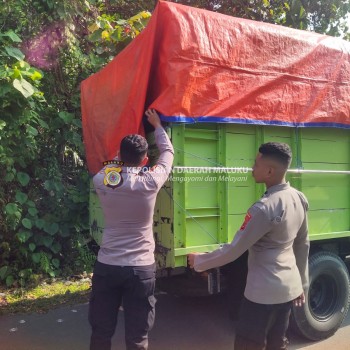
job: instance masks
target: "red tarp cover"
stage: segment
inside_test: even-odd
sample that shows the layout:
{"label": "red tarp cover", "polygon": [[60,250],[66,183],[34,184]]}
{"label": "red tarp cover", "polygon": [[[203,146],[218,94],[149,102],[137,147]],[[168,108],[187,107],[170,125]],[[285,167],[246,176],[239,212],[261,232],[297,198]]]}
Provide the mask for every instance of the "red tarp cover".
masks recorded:
{"label": "red tarp cover", "polygon": [[159,111],[164,121],[187,122],[207,122],[301,126],[324,126],[350,128],[350,43],[341,39],[264,23],[236,18],[182,5],[160,1],[146,29],[103,69],[82,82],[81,92],[82,102],[83,133],[89,171],[94,174],[99,171],[103,162],[115,156],[122,138],[129,133],[143,133],[142,120],[145,108],[152,107]]}

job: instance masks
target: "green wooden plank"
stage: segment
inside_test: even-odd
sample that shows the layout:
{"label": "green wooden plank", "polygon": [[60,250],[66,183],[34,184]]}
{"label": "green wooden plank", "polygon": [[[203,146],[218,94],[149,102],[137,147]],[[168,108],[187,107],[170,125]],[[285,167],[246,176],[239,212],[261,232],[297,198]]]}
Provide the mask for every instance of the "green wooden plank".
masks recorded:
{"label": "green wooden plank", "polygon": [[[303,162],[302,167],[302,169],[309,170],[319,170],[324,171],[322,170],[333,171],[350,171],[350,168],[349,163],[330,163],[325,162],[321,163],[317,162]],[[334,178],[337,182],[339,177],[343,175],[339,174],[330,174],[329,176],[336,176],[338,177]],[[321,176],[327,176],[325,175],[320,172]],[[319,178],[315,179],[317,181],[319,181]],[[330,179],[330,181],[335,181],[332,179]],[[350,175],[346,175],[344,176],[348,176]]]}
{"label": "green wooden plank", "polygon": [[[220,207],[219,230],[218,237],[220,242],[227,240],[227,231],[228,223],[227,219],[228,211],[228,186],[226,182],[220,180],[220,175],[218,178],[218,184],[217,188],[218,192],[218,202]],[[218,156],[218,160],[220,164],[226,165],[227,154],[226,139],[226,130],[225,125],[220,125],[219,129]]]}
{"label": "green wooden plank", "polygon": [[303,185],[306,187],[316,187],[314,186],[321,187],[349,187],[350,178],[349,175],[345,174],[323,174],[319,173],[321,174],[302,174],[303,180]]}
{"label": "green wooden plank", "polygon": [[255,135],[235,134],[226,134],[226,153],[227,157],[225,166],[230,167],[251,167],[254,163],[255,158],[257,150],[255,139]]}
{"label": "green wooden plank", "polygon": [[229,225],[228,226],[228,233],[227,242],[231,242],[233,238],[236,233],[240,228],[241,227],[245,217],[246,213],[249,208],[250,207],[247,207],[245,212],[241,214],[233,215],[229,215],[228,218]]}
{"label": "green wooden plank", "polygon": [[336,209],[349,209],[350,205],[349,196],[350,196],[349,189],[346,187],[343,188],[339,187],[307,187],[303,186],[303,192],[307,198],[309,202],[310,208],[314,210],[329,209],[329,210]]}
{"label": "green wooden plank", "polygon": [[302,190],[309,200],[310,208],[315,209],[325,209],[346,208],[350,208],[350,180],[349,175],[331,174],[303,174],[303,183]]}
{"label": "green wooden plank", "polygon": [[[220,126],[220,124],[218,123],[204,123],[200,122],[202,123],[186,124],[186,130],[188,130],[195,129],[196,131],[199,130],[211,130],[209,131],[217,130]],[[176,123],[175,125],[177,125]]]}
{"label": "green wooden plank", "polygon": [[[329,211],[321,210],[317,211],[311,210],[308,212],[309,224],[309,229],[310,239],[313,239],[313,235],[325,234],[335,232],[346,232],[350,231],[349,222],[349,210],[335,210]],[[244,219],[245,213],[240,215],[229,215],[228,222],[229,220],[228,238],[228,242],[233,238],[235,234],[242,224]]]}
{"label": "green wooden plank", "polygon": [[185,184],[185,199],[184,208],[207,207],[218,207],[218,188],[217,175],[213,174],[186,174],[183,178],[188,181]]}
{"label": "green wooden plank", "polygon": [[186,221],[186,241],[184,246],[175,248],[180,248],[196,246],[204,245],[217,244],[221,243],[219,239],[219,216],[209,216],[205,217],[188,218]]}
{"label": "green wooden plank", "polygon": [[[261,126],[257,126],[256,129],[256,138],[255,136],[256,142],[256,154],[258,153],[258,149],[265,141],[264,135],[265,127]],[[263,194],[265,191],[265,186],[262,184],[255,183],[254,188],[256,199],[260,198]],[[256,155],[254,158],[254,163],[255,161]]]}
{"label": "green wooden plank", "polygon": [[174,154],[174,160],[173,165],[176,166],[183,166],[184,164],[184,125],[174,125],[172,131],[172,141],[174,148],[175,153]]}
{"label": "green wooden plank", "polygon": [[303,163],[329,163],[334,164],[341,163],[349,165],[350,155],[350,147],[349,142],[344,141],[336,139],[332,140],[302,139],[302,148],[301,155]]}
{"label": "green wooden plank", "polygon": [[254,125],[249,125],[231,124],[225,124],[225,127],[227,135],[231,133],[238,134],[251,135],[255,135],[256,133],[256,128],[258,128]]}
{"label": "green wooden plank", "polygon": [[286,140],[280,142],[286,142],[291,139],[291,136],[294,130],[294,128],[290,128],[277,126],[265,126],[264,129],[264,133],[265,139],[272,138],[280,138]]}
{"label": "green wooden plank", "polygon": [[311,210],[308,212],[309,224],[309,231],[311,238],[313,234],[329,233],[334,232],[348,231],[350,230],[349,213],[349,209],[331,209],[329,210]]}
{"label": "green wooden plank", "polygon": [[173,200],[171,197],[171,183],[169,180],[160,191],[157,196],[153,220],[153,229],[156,247],[155,252],[156,260],[158,268],[165,268],[173,265],[174,255],[173,247],[174,243],[173,224],[173,210],[174,212],[173,204]]}
{"label": "green wooden plank", "polygon": [[310,238],[311,241],[323,240],[332,239],[337,239],[346,237],[350,237],[350,231],[342,231],[338,232],[324,233],[317,234],[313,234]]}
{"label": "green wooden plank", "polygon": [[192,252],[209,252],[219,248],[220,246],[219,244],[215,244],[213,245],[206,245],[192,246],[188,248],[179,248],[175,249],[175,256],[177,257],[182,256],[186,256],[187,259],[187,255]]}
{"label": "green wooden plank", "polygon": [[228,197],[229,201],[228,210],[229,214],[244,214],[247,210],[256,200],[255,192],[253,190],[254,188],[250,182],[251,185],[246,187],[240,187],[233,185],[229,187],[228,193]]}
{"label": "green wooden plank", "polygon": [[[280,136],[276,135],[266,135],[265,133],[264,138],[264,143],[271,142],[276,142],[285,143],[291,146],[291,139],[290,135],[289,135],[285,137]],[[258,149],[260,145],[258,145],[257,150],[258,152]]]}
{"label": "green wooden plank", "polygon": [[220,208],[218,207],[198,207],[194,208],[188,208],[186,211],[186,219],[193,218],[198,219],[196,218],[207,217],[211,217],[209,216],[218,217],[220,214]]}
{"label": "green wooden plank", "polygon": [[300,130],[300,134],[302,138],[302,139],[319,140],[341,140],[349,143],[349,130],[344,129],[328,128],[302,128],[298,130]]}
{"label": "green wooden plank", "polygon": [[201,142],[205,142],[205,140],[217,140],[218,138],[218,134],[216,130],[202,129],[196,128],[198,129],[190,129],[186,127],[185,130],[185,137],[186,141],[191,139],[192,138],[196,140],[201,140]]}
{"label": "green wooden plank", "polygon": [[174,262],[174,266],[171,267],[183,267],[187,266],[187,255],[183,255],[181,256],[176,256]]}
{"label": "green wooden plank", "polygon": [[[173,190],[172,193],[174,204],[173,219],[173,232],[174,236],[173,243],[173,248],[177,246],[179,247],[185,245],[186,237],[186,224],[185,213],[183,209],[185,201],[185,183],[178,181],[172,181]],[[174,166],[183,166],[184,164],[185,155],[184,151],[185,145],[185,126],[181,124],[179,125],[174,125],[172,132],[172,141],[175,149]]]}
{"label": "green wooden plank", "polygon": [[184,149],[184,161],[183,166],[198,166],[207,167],[211,166],[212,167],[219,166],[217,159],[217,140],[207,140],[204,142],[198,139],[188,139]]}

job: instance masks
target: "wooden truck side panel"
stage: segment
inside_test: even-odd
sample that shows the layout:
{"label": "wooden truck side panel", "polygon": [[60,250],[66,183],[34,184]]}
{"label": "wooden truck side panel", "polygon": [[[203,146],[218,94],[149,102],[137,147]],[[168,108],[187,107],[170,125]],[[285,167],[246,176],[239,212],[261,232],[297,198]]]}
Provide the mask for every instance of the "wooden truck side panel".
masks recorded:
{"label": "wooden truck side panel", "polygon": [[[302,129],[279,127],[249,126],[226,124],[206,124],[186,125],[176,124],[171,127],[172,140],[175,148],[174,170],[169,180],[158,196],[155,212],[155,235],[157,244],[158,268],[186,266],[186,254],[195,251],[203,252],[215,249],[221,244],[231,241],[243,221],[246,212],[250,205],[264,193],[264,186],[255,183],[248,168],[252,166],[260,143],[271,141],[287,142],[292,148],[294,154],[291,170],[314,171],[316,173],[292,172],[288,173],[288,179],[292,185],[304,192],[310,202],[309,227],[311,240],[327,240],[350,236],[350,178],[348,173],[335,173],[341,171],[350,172],[350,135],[348,130],[315,128]],[[235,168],[224,172],[220,172],[220,167]]]}
{"label": "wooden truck side panel", "polygon": [[[181,267],[186,266],[186,254],[195,251],[202,252],[214,250],[222,243],[230,242],[241,225],[247,210],[264,192],[263,184],[255,184],[250,171],[260,144],[269,141],[287,142],[293,151],[292,170],[315,171],[314,173],[303,173],[291,172],[287,174],[291,185],[303,191],[309,200],[309,232],[311,241],[336,239],[350,236],[350,132],[344,129],[316,128],[298,129],[294,128],[225,124],[173,124],[170,129],[175,151],[174,169],[169,179],[158,195],[154,217],[154,231],[156,243],[156,252],[159,269]],[[92,187],[90,202],[91,235],[99,242],[103,231],[103,216],[98,199]],[[230,168],[221,172],[222,167]]]}

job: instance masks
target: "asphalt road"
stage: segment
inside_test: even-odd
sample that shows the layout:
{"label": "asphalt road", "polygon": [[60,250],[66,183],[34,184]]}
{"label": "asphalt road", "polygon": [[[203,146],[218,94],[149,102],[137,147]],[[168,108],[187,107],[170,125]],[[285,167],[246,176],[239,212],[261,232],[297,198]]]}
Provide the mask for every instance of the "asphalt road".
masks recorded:
{"label": "asphalt road", "polygon": [[[226,350],[233,349],[233,344],[235,323],[228,319],[225,295],[192,298],[186,297],[178,297],[165,294],[158,294],[156,325],[150,334],[150,350]],[[0,350],[86,350],[89,346],[90,327],[87,320],[88,304],[66,307],[53,310],[45,314],[32,314],[8,316],[0,316]],[[302,349],[309,350],[350,350],[350,317],[349,314],[341,329],[332,337],[322,342],[312,343],[306,341],[295,336],[291,337],[290,350]],[[121,310],[117,330],[113,340],[113,349],[124,350],[123,328],[123,312]]]}

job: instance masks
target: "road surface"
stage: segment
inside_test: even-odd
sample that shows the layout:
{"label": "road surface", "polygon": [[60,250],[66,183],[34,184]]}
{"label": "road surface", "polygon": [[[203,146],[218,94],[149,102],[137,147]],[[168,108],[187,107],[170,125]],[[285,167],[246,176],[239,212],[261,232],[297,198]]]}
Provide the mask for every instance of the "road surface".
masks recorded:
{"label": "road surface", "polygon": [[[227,315],[226,299],[225,295],[192,298],[186,297],[178,297],[161,293],[158,295],[156,323],[154,328],[150,334],[150,350],[233,350],[233,344],[235,323],[230,320]],[[87,319],[88,305],[84,304],[71,307],[63,307],[44,314],[17,315],[11,316],[0,316],[0,349],[5,350],[86,350],[89,346],[90,329]],[[348,315],[340,330],[331,338],[321,342],[311,343],[295,336],[291,337],[290,350],[302,349],[307,350],[350,350],[350,316]],[[121,310],[116,334],[113,339],[113,350],[124,350],[123,327],[123,311]]]}

